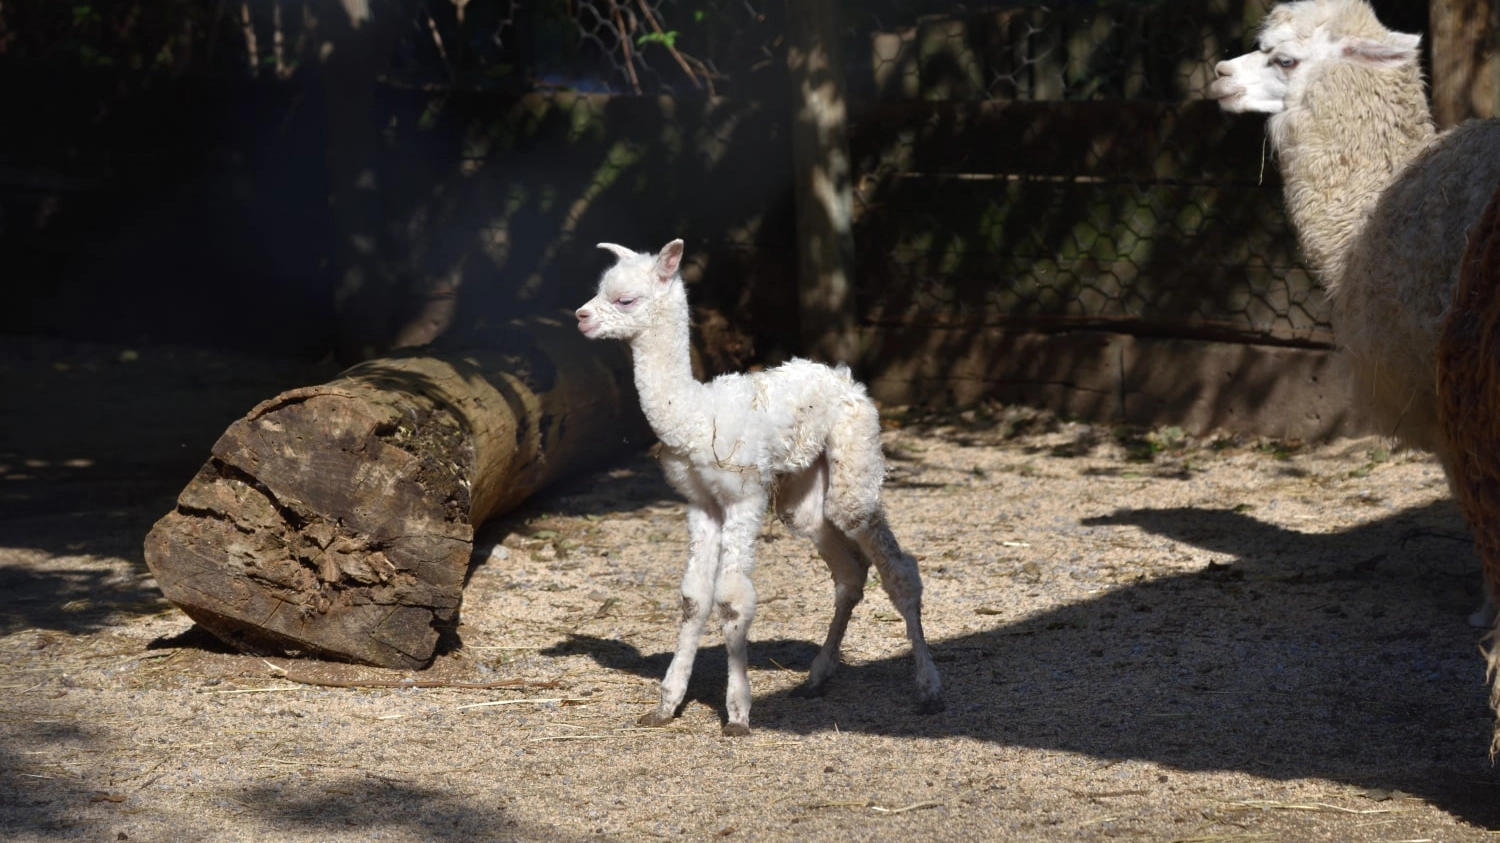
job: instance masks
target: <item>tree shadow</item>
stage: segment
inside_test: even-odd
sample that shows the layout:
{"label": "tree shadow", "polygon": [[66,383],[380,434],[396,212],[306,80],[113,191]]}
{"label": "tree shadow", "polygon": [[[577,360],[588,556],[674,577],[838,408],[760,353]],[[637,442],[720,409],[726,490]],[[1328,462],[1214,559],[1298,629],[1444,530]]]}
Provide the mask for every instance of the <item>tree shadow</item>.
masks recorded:
{"label": "tree shadow", "polygon": [[42,748],[67,743],[86,743],[90,738],[78,725],[43,721],[39,721],[23,734],[8,735],[0,744],[0,798],[0,828],[11,829],[22,826],[41,839],[52,837],[67,839],[76,837],[76,801],[83,795],[73,791],[68,784],[54,780],[38,762],[38,755],[28,747]]}
{"label": "tree shadow", "polygon": [[[1492,828],[1500,819],[1493,795],[1500,778],[1484,761],[1491,727],[1482,661],[1473,649],[1479,634],[1464,621],[1478,596],[1478,562],[1451,546],[1463,536],[1463,522],[1448,501],[1398,512],[1344,531],[1314,534],[1295,532],[1239,513],[1202,509],[1128,509],[1083,523],[1086,529],[1137,528],[1237,558],[1232,563],[1122,584],[1092,599],[933,643],[946,686],[947,713],[921,717],[911,711],[909,656],[843,667],[823,699],[808,701],[777,692],[756,697],[755,727],[804,735],[830,730],[924,737],[966,737],[1003,745],[1079,753],[1110,760],[1143,760],[1187,770],[1232,770],[1273,779],[1324,778],[1362,788],[1402,789],[1470,823]],[[670,654],[642,654],[629,645],[574,634],[554,650],[586,653],[609,668],[658,679]],[[809,642],[752,642],[752,665],[806,669],[816,648]],[[722,646],[700,654],[709,682],[693,696],[717,708],[722,689]],[[941,578],[929,584],[929,602],[941,599]],[[963,576],[1008,576],[1003,572],[979,569]]]}
{"label": "tree shadow", "polygon": [[294,782],[283,788],[273,783],[225,792],[225,796],[243,804],[269,831],[282,828],[300,831],[322,831],[333,837],[355,831],[392,830],[427,839],[478,839],[499,836],[509,839],[542,839],[564,841],[580,839],[549,827],[525,826],[508,817],[504,805],[479,803],[470,795],[369,773],[331,780],[326,787],[314,792]]}
{"label": "tree shadow", "polygon": [[[295,777],[245,786],[209,785],[200,792],[235,805],[240,823],[263,834],[323,832],[331,838],[382,831],[423,839],[487,839],[498,835],[508,839],[542,839],[564,841],[579,839],[550,827],[524,825],[509,817],[504,805],[477,802],[471,794],[427,786],[375,772],[324,774],[315,770],[311,778]],[[161,830],[151,812],[140,818],[124,819],[111,801],[94,798],[97,792],[72,777],[54,777],[55,769],[38,759],[40,753],[29,749],[90,742],[87,732],[75,726],[47,722],[16,741],[14,746],[0,744],[0,767],[6,771],[1,778],[23,775],[29,779],[0,788],[0,828],[25,829],[28,839],[77,839],[81,828],[108,829],[135,825],[130,836],[151,838]],[[173,829],[194,839],[209,830],[195,827]],[[129,790],[119,794],[136,802]]]}
{"label": "tree shadow", "polygon": [[136,563],[131,572],[123,575],[107,568],[86,565],[54,566],[45,569],[0,567],[0,592],[6,596],[0,603],[0,636],[28,630],[43,630],[79,634],[102,630],[117,622],[121,614],[153,614],[169,606],[158,589],[132,572],[145,569],[143,563]]}
{"label": "tree shadow", "polygon": [[116,615],[159,612],[165,604],[147,579],[141,544],[157,517],[166,513],[225,428],[253,405],[283,389],[319,378],[327,369],[300,361],[258,358],[227,352],[154,345],[107,345],[26,338],[0,341],[0,388],[15,399],[0,404],[0,529],[5,547],[37,556],[25,565],[0,567],[0,633],[30,628],[80,633],[105,627]]}
{"label": "tree shadow", "polygon": [[456,343],[481,343],[497,324],[533,313],[569,313],[584,301],[607,261],[594,245],[605,240],[652,251],[674,235],[687,239],[689,256],[684,273],[691,287],[705,358],[714,370],[742,366],[759,353],[793,348],[797,329],[785,319],[785,302],[793,290],[790,153],[777,139],[783,128],[779,102],[693,98],[675,99],[564,93],[515,96],[486,91],[443,94],[393,89],[384,92],[392,127],[386,166],[390,179],[385,198],[393,228],[400,229],[413,280],[405,314],[434,313],[432,332]]}

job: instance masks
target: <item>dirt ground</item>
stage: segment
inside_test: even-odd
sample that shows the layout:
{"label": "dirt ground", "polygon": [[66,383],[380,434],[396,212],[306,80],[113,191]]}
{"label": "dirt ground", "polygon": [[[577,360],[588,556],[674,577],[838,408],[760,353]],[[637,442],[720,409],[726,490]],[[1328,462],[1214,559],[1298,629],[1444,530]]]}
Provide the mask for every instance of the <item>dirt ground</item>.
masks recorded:
{"label": "dirt ground", "polygon": [[945,679],[946,713],[914,715],[903,625],[877,588],[854,614],[843,666],[824,699],[792,698],[831,615],[831,583],[810,547],[769,522],[758,551],[760,608],[752,632],[752,735],[720,738],[725,665],[718,634],[710,629],[681,718],[669,729],[638,729],[674,644],[686,534],[682,507],[642,453],[541,497],[483,529],[455,646],[422,675],[229,653],[162,600],[142,562],[141,539],[197,468],[220,431],[263,397],[334,374],[326,368],[191,351],[0,339],[0,836],[7,840],[814,840],[1483,841],[1500,825],[1500,776],[1487,757],[1492,722],[1477,631],[1465,619],[1478,606],[1479,569],[1438,467],[1424,455],[1389,452],[1376,438],[1312,444],[1108,429],[1002,407],[932,419],[892,413],[887,503],[897,535],[924,565],[926,626]]}

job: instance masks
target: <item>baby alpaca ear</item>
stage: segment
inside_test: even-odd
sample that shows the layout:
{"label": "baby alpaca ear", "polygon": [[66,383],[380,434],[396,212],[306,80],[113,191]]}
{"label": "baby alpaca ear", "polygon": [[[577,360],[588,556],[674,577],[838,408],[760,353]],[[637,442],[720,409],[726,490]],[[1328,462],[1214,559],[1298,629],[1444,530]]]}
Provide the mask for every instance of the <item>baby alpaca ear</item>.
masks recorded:
{"label": "baby alpaca ear", "polygon": [[1420,42],[1420,35],[1392,32],[1386,40],[1376,40],[1361,38],[1348,38],[1343,45],[1343,54],[1349,58],[1370,64],[1386,66],[1397,66],[1415,62],[1419,58]]}
{"label": "baby alpaca ear", "polygon": [[684,248],[684,242],[680,239],[674,239],[662,248],[655,261],[654,270],[655,274],[660,282],[667,283],[679,270]]}
{"label": "baby alpaca ear", "polygon": [[632,250],[616,244],[610,243],[598,243],[597,247],[614,253],[618,259],[626,259],[635,256],[636,253]]}

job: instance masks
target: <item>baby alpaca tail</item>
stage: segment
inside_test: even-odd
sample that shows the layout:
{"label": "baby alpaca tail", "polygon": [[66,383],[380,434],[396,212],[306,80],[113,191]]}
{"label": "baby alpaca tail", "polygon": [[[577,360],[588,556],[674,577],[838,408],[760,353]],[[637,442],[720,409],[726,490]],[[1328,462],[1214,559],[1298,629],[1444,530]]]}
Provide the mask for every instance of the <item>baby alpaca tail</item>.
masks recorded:
{"label": "baby alpaca tail", "polygon": [[[861,386],[850,378],[850,393],[845,397],[839,418],[830,431],[826,448],[829,471],[828,489],[824,510],[824,516],[842,531],[852,537],[862,534],[877,521],[882,520],[881,489],[885,474],[885,464],[880,442],[880,425],[878,411]],[[841,367],[843,374],[847,375],[847,369]]]}

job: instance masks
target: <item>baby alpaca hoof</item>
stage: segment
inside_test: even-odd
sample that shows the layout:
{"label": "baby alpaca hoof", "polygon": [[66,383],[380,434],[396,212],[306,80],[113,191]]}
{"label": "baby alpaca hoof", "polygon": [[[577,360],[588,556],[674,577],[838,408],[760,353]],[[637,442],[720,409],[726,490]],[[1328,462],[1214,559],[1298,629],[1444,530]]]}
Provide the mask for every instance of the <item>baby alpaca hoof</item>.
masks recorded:
{"label": "baby alpaca hoof", "polygon": [[721,735],[725,737],[740,737],[750,735],[750,728],[747,724],[725,723],[721,728]]}
{"label": "baby alpaca hoof", "polygon": [[790,696],[796,698],[809,699],[820,698],[825,695],[826,688],[826,684],[822,684],[814,685],[805,683],[796,687],[790,692]]}
{"label": "baby alpaca hoof", "polygon": [[942,712],[946,709],[945,703],[941,697],[930,697],[918,700],[915,709],[915,713],[923,715],[930,715]]}
{"label": "baby alpaca hoof", "polygon": [[642,716],[637,720],[637,725],[644,727],[661,727],[670,723],[674,718],[671,713],[664,713],[658,710],[654,710]]}

